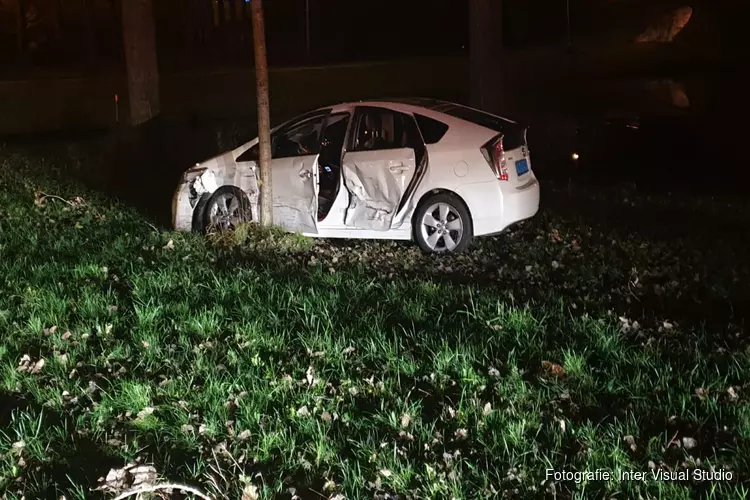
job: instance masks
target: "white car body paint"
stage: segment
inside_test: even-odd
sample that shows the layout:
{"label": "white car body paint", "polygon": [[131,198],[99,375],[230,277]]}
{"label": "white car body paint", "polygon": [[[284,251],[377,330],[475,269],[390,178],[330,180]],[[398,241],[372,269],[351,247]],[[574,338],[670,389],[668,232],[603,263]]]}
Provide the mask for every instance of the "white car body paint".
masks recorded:
{"label": "white car body paint", "polygon": [[[342,151],[340,187],[327,216],[321,221],[317,221],[318,179],[317,155],[273,159],[271,164],[274,198],[274,223],[290,231],[313,237],[335,238],[390,239],[413,240],[412,217],[420,200],[433,192],[452,192],[463,200],[470,212],[475,237],[500,233],[512,224],[533,217],[538,211],[540,199],[540,186],[533,172],[525,140],[523,146],[505,152],[508,180],[498,179],[480,150],[483,145],[498,135],[496,131],[405,100],[367,101],[340,104],[322,108],[332,114],[347,112],[351,114],[347,138],[352,134],[352,119],[358,107],[385,108],[412,116],[416,113],[441,122],[448,126],[448,131],[437,143],[426,145],[423,174],[407,199],[401,200],[419,168],[412,148],[356,152]],[[259,213],[258,197],[257,166],[254,161],[237,161],[240,156],[258,143],[256,139],[189,169],[184,173],[173,199],[173,226],[178,231],[196,230],[195,200],[191,200],[191,193],[202,189],[202,196],[207,197],[212,190],[224,185],[235,185],[247,193],[253,215]],[[516,173],[515,162],[523,158],[529,163],[528,172],[520,176]]]}
{"label": "white car body paint", "polygon": [[343,174],[347,190],[350,194],[350,203],[345,218],[345,225],[353,228],[386,231],[390,229],[399,204],[409,184],[413,178],[416,165],[414,149],[409,148],[389,150],[387,158],[383,158],[383,151],[372,151],[345,153],[343,160]]}
{"label": "white car body paint", "polygon": [[[271,166],[273,195],[273,208],[274,224],[292,232],[299,232],[307,234],[313,234],[317,232],[315,216],[317,212],[316,185],[317,176],[313,172],[317,172],[317,164],[318,154],[298,157],[277,159],[272,160]],[[252,213],[260,213],[255,209]]]}
{"label": "white car body paint", "polygon": [[466,176],[468,172],[468,165],[465,161],[461,161],[461,162],[456,163],[454,167],[454,172],[456,176],[461,178]]}

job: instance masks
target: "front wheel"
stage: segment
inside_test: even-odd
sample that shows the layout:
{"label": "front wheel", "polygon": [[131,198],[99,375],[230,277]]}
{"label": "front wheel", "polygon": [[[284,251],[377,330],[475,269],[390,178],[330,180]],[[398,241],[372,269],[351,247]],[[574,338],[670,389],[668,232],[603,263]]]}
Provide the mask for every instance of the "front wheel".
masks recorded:
{"label": "front wheel", "polygon": [[205,207],[203,214],[203,226],[206,231],[218,230],[219,231],[230,231],[236,229],[240,224],[252,221],[252,216],[249,199],[243,190],[237,187],[228,185],[219,187],[211,196]]}
{"label": "front wheel", "polygon": [[464,203],[456,196],[449,194],[438,194],[429,197],[420,204],[415,214],[414,221],[414,234],[416,242],[423,251],[433,253],[448,253],[464,251],[470,244],[473,237],[473,224],[468,210]]}

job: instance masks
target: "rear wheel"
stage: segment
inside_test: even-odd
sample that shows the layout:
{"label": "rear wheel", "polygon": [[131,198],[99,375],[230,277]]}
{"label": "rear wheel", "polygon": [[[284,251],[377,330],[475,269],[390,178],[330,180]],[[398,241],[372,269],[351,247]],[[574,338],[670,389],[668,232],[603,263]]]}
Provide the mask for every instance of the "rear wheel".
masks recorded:
{"label": "rear wheel", "polygon": [[436,194],[426,199],[419,205],[414,218],[414,234],[416,242],[423,251],[433,253],[448,253],[464,251],[470,244],[473,237],[473,224],[468,210],[464,203],[456,196],[449,194]]}
{"label": "rear wheel", "polygon": [[236,229],[240,224],[252,221],[252,216],[249,199],[245,193],[239,188],[235,186],[222,186],[213,193],[206,204],[203,214],[203,226],[205,230],[210,231],[214,230],[219,231],[230,231]]}

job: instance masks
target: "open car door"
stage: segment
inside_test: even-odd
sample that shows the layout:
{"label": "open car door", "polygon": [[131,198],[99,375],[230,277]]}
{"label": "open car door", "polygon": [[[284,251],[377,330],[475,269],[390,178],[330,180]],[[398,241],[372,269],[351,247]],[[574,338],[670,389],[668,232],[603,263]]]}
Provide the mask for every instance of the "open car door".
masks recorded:
{"label": "open car door", "polygon": [[422,176],[416,175],[417,166],[422,166],[420,155],[424,154],[424,145],[413,117],[387,108],[367,107],[357,107],[350,136],[349,146],[343,158],[343,175],[346,187],[350,194],[350,202],[345,218],[345,225],[353,228],[386,231],[392,228],[394,218],[405,196],[410,196],[414,191],[412,183]]}
{"label": "open car door", "polygon": [[[273,208],[274,224],[282,227],[288,231],[312,234],[317,234],[317,194],[318,160],[321,144],[321,136],[328,113],[321,112],[313,115],[306,115],[295,121],[284,126],[272,134],[272,153],[271,170],[273,194]],[[248,161],[257,161],[257,145],[238,158],[237,162]]]}
{"label": "open car door", "polygon": [[273,195],[273,216],[275,225],[282,227],[288,231],[311,234],[317,233],[317,166],[318,154],[289,158],[273,159],[271,164]]}

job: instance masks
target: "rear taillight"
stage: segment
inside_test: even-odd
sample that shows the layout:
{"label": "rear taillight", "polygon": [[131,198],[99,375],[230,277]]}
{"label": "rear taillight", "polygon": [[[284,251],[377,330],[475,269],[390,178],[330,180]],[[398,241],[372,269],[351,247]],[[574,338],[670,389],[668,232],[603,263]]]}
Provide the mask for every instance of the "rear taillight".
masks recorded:
{"label": "rear taillight", "polygon": [[502,134],[497,136],[482,146],[481,151],[497,179],[504,181],[508,181],[508,174],[503,142],[504,137]]}

